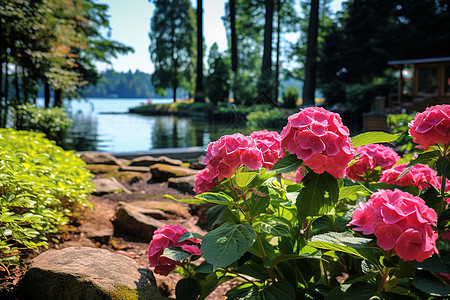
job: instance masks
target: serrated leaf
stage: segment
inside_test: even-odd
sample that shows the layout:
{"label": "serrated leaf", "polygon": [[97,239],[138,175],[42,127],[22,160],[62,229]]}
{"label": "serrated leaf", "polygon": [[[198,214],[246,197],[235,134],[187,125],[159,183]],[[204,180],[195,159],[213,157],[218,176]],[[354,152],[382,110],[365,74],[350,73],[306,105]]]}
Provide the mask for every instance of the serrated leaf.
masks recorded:
{"label": "serrated leaf", "polygon": [[171,195],[166,194],[164,197],[169,198],[178,202],[188,203],[191,204],[198,205],[202,204],[207,203],[206,201],[194,198],[195,199],[178,199],[174,197]]}
{"label": "serrated leaf", "polygon": [[176,299],[179,300],[193,300],[197,299],[200,294],[200,290],[197,284],[196,280],[195,280],[191,278],[184,278],[180,280],[179,280],[176,286],[175,293],[176,291]]}
{"label": "serrated leaf", "polygon": [[260,294],[258,299],[265,300],[294,300],[295,298],[295,291],[291,284],[285,281],[280,281],[272,284],[266,288],[262,290]]}
{"label": "serrated leaf", "polygon": [[414,277],[412,282],[415,287],[420,290],[424,292],[433,296],[442,296],[440,297],[450,296],[450,285],[446,284],[427,271],[418,271]]}
{"label": "serrated leaf", "polygon": [[207,274],[213,273],[213,265],[210,264],[206,262],[203,263],[195,268],[194,271],[198,273],[202,273]]}
{"label": "serrated leaf", "polygon": [[183,242],[183,241],[194,238],[198,238],[202,239],[204,237],[201,234],[189,232],[185,232],[180,238],[177,243]]}
{"label": "serrated leaf", "polygon": [[287,173],[291,172],[296,171],[301,164],[303,162],[299,159],[298,159],[296,155],[292,154],[286,154],[285,156],[277,161],[270,171],[272,172],[281,173]]}
{"label": "serrated leaf", "polygon": [[352,233],[347,231],[348,232],[330,232],[313,236],[310,241],[323,241],[331,243],[338,245],[347,246],[357,248],[361,248],[368,244],[372,240],[368,238],[356,237]]}
{"label": "serrated leaf", "polygon": [[270,234],[276,236],[291,236],[290,231],[289,225],[283,220],[272,215],[263,215],[258,221],[253,224],[253,228],[254,228],[256,232]]}
{"label": "serrated leaf", "polygon": [[370,132],[362,133],[351,138],[351,142],[354,148],[368,144],[381,143],[393,142],[393,141],[397,140],[400,135],[401,134],[391,134],[383,132],[379,132],[373,131],[374,132]]}
{"label": "serrated leaf", "polygon": [[213,265],[214,270],[219,268],[226,267],[240,258],[253,244],[256,238],[256,233],[250,225],[246,224],[234,224],[227,222],[219,227],[209,232],[203,237],[201,251],[206,261]]}
{"label": "serrated leaf", "polygon": [[188,258],[191,254],[191,253],[184,251],[179,247],[169,247],[167,248],[166,248],[161,256],[169,258],[175,261],[181,261]]}
{"label": "serrated leaf", "polygon": [[433,151],[428,151],[421,153],[419,153],[417,157],[409,162],[409,163],[402,171],[397,179],[397,180],[401,178],[408,173],[411,168],[420,163],[420,164],[424,164],[431,165],[441,156],[439,150],[435,150]]}
{"label": "serrated leaf", "polygon": [[326,172],[319,174],[309,171],[302,181],[305,187],[300,192],[297,198],[296,204],[299,217],[299,222],[306,219],[309,216],[320,216],[328,213],[332,211],[338,202],[339,194],[339,190],[337,180],[332,176]]}
{"label": "serrated leaf", "polygon": [[345,283],[333,289],[325,298],[325,300],[368,300],[373,298],[371,297],[377,294],[377,288],[369,283],[361,282],[357,282],[353,284],[347,284]]}
{"label": "serrated leaf", "polygon": [[448,157],[441,157],[437,160],[436,165],[438,173],[438,176],[443,176],[447,179],[450,180],[450,161]]}
{"label": "serrated leaf", "polygon": [[357,192],[364,192],[368,190],[363,186],[361,185],[352,185],[354,186],[349,186],[343,187],[339,189],[339,200],[346,198],[350,196],[354,196]]}
{"label": "serrated leaf", "polygon": [[433,272],[446,273],[450,273],[450,266],[449,266],[443,262],[441,258],[436,254],[432,255],[434,256],[428,258],[421,262],[417,262],[413,265],[416,269],[421,270]]}
{"label": "serrated leaf", "polygon": [[209,192],[205,192],[194,197],[197,199],[212,203],[230,206],[232,206],[235,204],[232,198],[226,194],[222,192],[216,193]]}
{"label": "serrated leaf", "polygon": [[240,172],[235,175],[234,180],[235,180],[237,185],[241,188],[247,187],[251,182],[257,175],[255,172]]}

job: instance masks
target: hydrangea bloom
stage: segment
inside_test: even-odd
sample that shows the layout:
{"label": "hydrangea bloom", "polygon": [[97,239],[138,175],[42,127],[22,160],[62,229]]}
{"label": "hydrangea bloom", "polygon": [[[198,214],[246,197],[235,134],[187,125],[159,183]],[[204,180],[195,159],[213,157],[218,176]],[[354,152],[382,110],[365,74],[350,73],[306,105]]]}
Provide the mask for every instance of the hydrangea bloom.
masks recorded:
{"label": "hydrangea bloom", "polygon": [[344,177],[346,168],[348,164],[353,158],[354,154],[354,150],[350,141],[348,128],[342,124],[342,121],[339,115],[318,107],[311,107],[302,110],[288,118],[288,123],[283,129],[280,135],[281,139],[281,147],[283,154],[286,148],[291,153],[296,155],[299,159],[303,160],[303,164],[309,167],[317,173],[327,172],[336,178]]}
{"label": "hydrangea bloom", "polygon": [[361,202],[353,214],[353,218],[349,225],[355,225],[354,230],[361,231],[365,234],[374,234],[377,238],[377,243],[382,249],[387,250],[394,249],[398,256],[404,260],[416,260],[420,262],[438,252],[435,245],[438,235],[431,227],[436,225],[437,216],[436,212],[425,204],[425,201],[408,193],[395,189],[394,191],[388,190],[381,190],[373,194],[367,203]]}
{"label": "hydrangea bloom", "polygon": [[267,169],[267,170],[271,169],[281,156],[281,142],[280,135],[274,131],[263,130],[261,131],[256,131],[250,134],[250,137],[256,141],[256,145],[258,149],[260,149],[263,155],[263,167]]}
{"label": "hydrangea bloom", "polygon": [[210,190],[217,185],[218,185],[218,182],[214,180],[218,175],[218,173],[216,169],[210,165],[207,165],[205,168],[196,175],[194,190],[195,193],[198,194],[209,191]]}
{"label": "hydrangea bloom", "polygon": [[427,150],[429,147],[439,143],[446,145],[447,151],[450,144],[450,105],[436,105],[438,106],[429,107],[423,112],[416,115],[414,119],[409,125],[410,129],[409,134],[414,137],[413,141],[418,144],[417,148]]}
{"label": "hydrangea bloom", "polygon": [[182,242],[178,242],[182,235],[189,231],[179,225],[167,225],[154,231],[152,239],[149,245],[148,254],[148,258],[150,263],[150,267],[155,267],[154,272],[163,275],[167,275],[176,268],[177,262],[167,257],[161,256],[166,248],[174,246],[175,247],[181,247],[181,249],[194,255],[201,255],[201,251],[197,245],[201,243],[201,239],[195,238],[189,239]]}
{"label": "hydrangea bloom", "polygon": [[430,186],[430,185],[435,187],[438,189],[440,188],[441,184],[436,176],[437,172],[426,165],[418,164],[411,168],[408,173],[401,178],[397,179],[403,170],[407,166],[407,162],[396,166],[393,168],[384,171],[380,179],[380,182],[402,186],[412,185],[416,186],[421,190]]}
{"label": "hydrangea bloom", "polygon": [[357,162],[347,168],[346,173],[347,177],[354,180],[360,180],[364,178],[360,177],[367,172],[371,172],[375,167],[380,166],[382,170],[384,170],[392,167],[400,158],[396,152],[391,148],[378,144],[368,144],[355,148],[356,152],[359,156]]}

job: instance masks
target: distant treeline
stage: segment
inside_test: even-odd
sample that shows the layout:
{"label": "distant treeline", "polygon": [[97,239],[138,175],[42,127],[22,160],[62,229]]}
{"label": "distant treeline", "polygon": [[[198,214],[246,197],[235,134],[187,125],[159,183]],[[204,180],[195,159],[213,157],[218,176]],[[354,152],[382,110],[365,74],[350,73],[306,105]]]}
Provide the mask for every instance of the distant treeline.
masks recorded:
{"label": "distant treeline", "polygon": [[[82,92],[83,96],[90,98],[104,98],[108,97],[131,98],[146,98],[163,97],[157,94],[154,89],[151,82],[151,75],[138,70],[133,73],[132,71],[124,72],[117,72],[113,70],[108,70],[104,72],[96,87],[92,85],[86,87]],[[168,97],[172,96],[170,93]]]}

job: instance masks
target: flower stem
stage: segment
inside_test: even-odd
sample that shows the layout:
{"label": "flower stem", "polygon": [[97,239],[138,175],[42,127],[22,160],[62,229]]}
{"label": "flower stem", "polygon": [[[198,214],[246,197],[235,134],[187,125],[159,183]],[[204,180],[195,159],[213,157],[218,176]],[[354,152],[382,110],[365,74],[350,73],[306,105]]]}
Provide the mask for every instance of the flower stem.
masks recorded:
{"label": "flower stem", "polygon": [[439,216],[445,208],[445,198],[444,198],[446,183],[446,178],[443,174],[442,177],[440,194],[442,198],[441,202],[440,203],[438,208],[437,215]]}
{"label": "flower stem", "polygon": [[379,293],[380,292],[383,290],[388,279],[390,268],[388,267],[386,267],[384,273],[382,275],[381,279],[378,289]]}

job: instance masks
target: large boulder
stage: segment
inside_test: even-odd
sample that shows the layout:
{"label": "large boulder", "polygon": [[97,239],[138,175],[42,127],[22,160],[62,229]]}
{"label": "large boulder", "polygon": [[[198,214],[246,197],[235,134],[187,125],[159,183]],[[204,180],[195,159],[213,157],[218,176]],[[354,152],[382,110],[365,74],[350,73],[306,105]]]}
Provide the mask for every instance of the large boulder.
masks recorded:
{"label": "large boulder", "polygon": [[108,153],[104,152],[85,152],[80,155],[80,158],[87,164],[99,164],[112,165],[116,165],[121,166],[123,163],[118,159],[112,155]]}
{"label": "large boulder", "polygon": [[128,190],[114,178],[109,179],[105,178],[95,178],[90,181],[95,185],[95,189],[94,194],[98,194],[99,195],[108,193],[121,192],[132,193]]}
{"label": "large boulder", "polygon": [[134,260],[123,255],[117,254],[104,249],[84,247],[70,247],[60,250],[50,250],[43,253],[32,260],[28,270],[19,283],[18,291],[19,299],[84,299],[88,300],[109,299],[162,299],[157,287],[153,273],[148,268],[140,268]]}
{"label": "large boulder", "polygon": [[199,172],[198,170],[194,170],[186,167],[166,165],[164,164],[156,164],[152,166],[151,165],[150,169],[152,176],[152,180],[156,181],[157,182],[164,182],[173,177],[182,177],[186,176],[195,175]]}
{"label": "large boulder", "polygon": [[161,164],[165,164],[169,165],[178,166],[182,165],[182,161],[180,160],[170,158],[165,156],[161,156],[157,158],[156,158],[152,156],[142,156],[136,158],[131,161],[129,165],[132,166],[145,166],[149,167],[156,164],[160,163]]}
{"label": "large boulder", "polygon": [[179,217],[186,219],[190,219],[193,217],[190,213],[190,209],[189,204],[181,202],[177,202],[173,200],[167,198],[163,198],[159,200],[135,200],[127,204],[131,206],[135,208],[134,209],[139,211],[145,214],[146,211],[151,210],[158,210],[162,211],[168,215],[173,217],[168,218]]}

